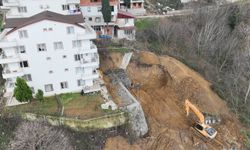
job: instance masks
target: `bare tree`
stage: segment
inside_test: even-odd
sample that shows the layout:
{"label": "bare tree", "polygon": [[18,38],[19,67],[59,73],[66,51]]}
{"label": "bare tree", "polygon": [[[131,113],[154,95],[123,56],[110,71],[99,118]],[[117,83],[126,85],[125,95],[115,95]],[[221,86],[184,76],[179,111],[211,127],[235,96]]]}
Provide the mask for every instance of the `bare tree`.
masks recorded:
{"label": "bare tree", "polygon": [[10,150],[46,150],[44,149],[53,150],[73,150],[68,138],[63,131],[43,124],[36,122],[22,122],[15,132],[14,137],[14,138],[10,143]]}

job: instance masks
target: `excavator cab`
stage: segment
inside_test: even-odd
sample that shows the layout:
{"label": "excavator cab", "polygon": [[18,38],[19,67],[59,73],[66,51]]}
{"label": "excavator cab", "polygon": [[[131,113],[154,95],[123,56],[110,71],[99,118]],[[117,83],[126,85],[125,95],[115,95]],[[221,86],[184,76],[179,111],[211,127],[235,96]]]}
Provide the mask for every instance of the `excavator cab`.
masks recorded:
{"label": "excavator cab", "polygon": [[208,125],[197,122],[194,124],[194,129],[198,131],[200,133],[206,137],[210,138],[211,139],[215,138],[217,134],[217,131],[215,129]]}

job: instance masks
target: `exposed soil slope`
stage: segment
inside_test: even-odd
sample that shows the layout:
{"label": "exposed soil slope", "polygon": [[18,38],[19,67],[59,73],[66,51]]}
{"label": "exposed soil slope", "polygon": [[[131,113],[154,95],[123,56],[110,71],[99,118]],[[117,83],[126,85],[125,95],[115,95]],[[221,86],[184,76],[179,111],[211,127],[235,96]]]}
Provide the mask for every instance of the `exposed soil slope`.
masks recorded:
{"label": "exposed soil slope", "polygon": [[[185,150],[190,149],[222,149],[221,145],[214,143],[205,143],[201,138],[194,134],[190,128],[191,124],[190,117],[186,117],[185,110],[183,105],[185,99],[189,99],[193,103],[203,112],[219,116],[222,120],[219,125],[212,125],[217,129],[218,133],[217,139],[226,146],[237,145],[238,148],[243,149],[242,138],[240,134],[240,124],[227,107],[224,101],[219,98],[210,88],[210,83],[205,80],[198,74],[180,62],[173,58],[166,56],[159,57],[152,53],[146,52],[141,52],[134,55],[133,59],[128,66],[127,71],[133,83],[138,83],[141,85],[140,89],[131,89],[131,92],[138,98],[141,103],[147,118],[150,129],[149,136],[131,145],[125,141],[122,137],[118,137],[109,139],[106,144],[106,149],[110,150],[117,149],[155,149],[159,150],[174,149],[181,149]],[[109,58],[102,62],[102,66],[109,66],[114,69],[120,62],[122,56],[117,54],[110,54]],[[104,70],[107,68],[101,68]]]}

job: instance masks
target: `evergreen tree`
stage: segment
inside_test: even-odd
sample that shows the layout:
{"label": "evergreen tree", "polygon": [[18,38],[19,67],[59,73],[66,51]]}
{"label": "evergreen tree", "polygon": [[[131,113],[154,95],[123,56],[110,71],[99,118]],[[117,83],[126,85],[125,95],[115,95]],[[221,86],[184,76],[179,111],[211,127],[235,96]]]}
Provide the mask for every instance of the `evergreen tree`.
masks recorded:
{"label": "evergreen tree", "polygon": [[20,102],[28,102],[33,98],[32,93],[32,91],[24,79],[18,77],[16,80],[15,86],[16,86],[14,90],[14,97]]}
{"label": "evergreen tree", "polygon": [[108,28],[108,23],[111,22],[111,7],[109,3],[109,0],[102,0],[102,16],[103,14],[104,21],[107,25]]}
{"label": "evergreen tree", "polygon": [[37,94],[36,92],[35,98],[41,102],[44,100],[44,92],[40,89],[38,89]]}

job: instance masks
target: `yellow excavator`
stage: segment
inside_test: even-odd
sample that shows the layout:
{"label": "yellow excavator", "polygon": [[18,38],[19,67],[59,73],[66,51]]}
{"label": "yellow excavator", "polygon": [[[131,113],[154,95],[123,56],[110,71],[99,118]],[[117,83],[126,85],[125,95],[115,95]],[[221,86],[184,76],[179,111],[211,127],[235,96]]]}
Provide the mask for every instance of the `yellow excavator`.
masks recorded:
{"label": "yellow excavator", "polygon": [[190,108],[199,119],[199,122],[196,122],[194,126],[194,129],[198,131],[201,134],[207,138],[212,139],[214,139],[216,137],[217,133],[217,131],[212,127],[206,124],[205,123],[205,119],[204,115],[200,112],[198,108],[197,108],[188,100],[189,99],[185,100],[185,105],[187,116],[189,115]]}

